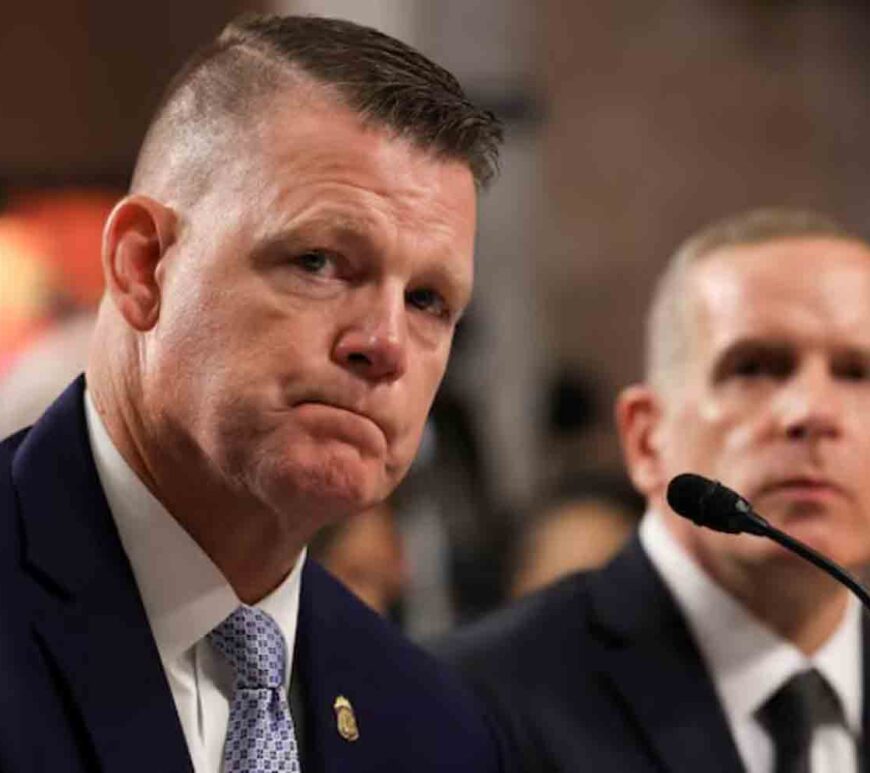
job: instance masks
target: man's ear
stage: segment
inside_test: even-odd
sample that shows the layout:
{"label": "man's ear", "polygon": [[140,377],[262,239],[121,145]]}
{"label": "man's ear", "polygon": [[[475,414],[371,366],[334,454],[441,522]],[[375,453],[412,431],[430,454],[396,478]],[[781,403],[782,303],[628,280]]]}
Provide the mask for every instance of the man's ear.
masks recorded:
{"label": "man's ear", "polygon": [[663,485],[663,478],[660,439],[662,416],[661,402],[655,391],[646,384],[628,386],[618,396],[615,409],[615,418],[627,470],[634,485],[644,496],[649,496]]}
{"label": "man's ear", "polygon": [[103,235],[102,261],[107,288],[121,314],[130,326],[139,331],[149,331],[156,324],[159,314],[161,298],[158,277],[158,266],[175,239],[176,218],[174,212],[153,199],[138,194],[123,198],[115,207],[106,222]]}

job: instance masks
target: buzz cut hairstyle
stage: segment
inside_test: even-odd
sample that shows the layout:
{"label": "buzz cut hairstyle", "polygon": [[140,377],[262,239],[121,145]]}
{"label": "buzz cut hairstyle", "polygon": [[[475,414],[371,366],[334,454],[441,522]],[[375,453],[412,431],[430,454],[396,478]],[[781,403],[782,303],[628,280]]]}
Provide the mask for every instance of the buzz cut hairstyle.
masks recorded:
{"label": "buzz cut hairstyle", "polygon": [[691,337],[689,308],[692,302],[687,282],[692,267],[706,257],[721,249],[755,245],[780,239],[827,238],[867,243],[866,239],[829,216],[812,210],[782,207],[770,207],[756,209],[734,215],[708,225],[686,239],[673,254],[656,284],[647,316],[645,351],[645,377],[649,383],[660,390],[670,388],[681,365],[687,360]]}
{"label": "buzz cut hairstyle", "polygon": [[234,149],[221,139],[233,125],[242,127],[252,122],[266,99],[293,85],[320,88],[359,115],[365,124],[386,129],[440,158],[466,163],[479,189],[485,188],[498,172],[498,151],[504,135],[500,121],[490,112],[473,104],[453,75],[404,43],[374,29],[343,20],[317,17],[246,14],[230,22],[216,39],[195,52],[169,84],[157,108],[142,145],[132,178],[131,191],[138,192],[155,180],[166,180],[165,166],[184,168],[183,183],[201,193],[211,169],[225,162]]}

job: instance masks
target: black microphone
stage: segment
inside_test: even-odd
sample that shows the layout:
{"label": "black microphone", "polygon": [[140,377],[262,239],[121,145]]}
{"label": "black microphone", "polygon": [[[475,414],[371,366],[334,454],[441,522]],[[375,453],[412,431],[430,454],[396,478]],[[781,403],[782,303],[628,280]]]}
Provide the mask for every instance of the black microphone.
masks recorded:
{"label": "black microphone", "polygon": [[673,478],[668,485],[667,500],[671,508],[678,514],[691,520],[697,524],[717,531],[736,534],[746,533],[769,538],[823,570],[854,593],[866,607],[870,610],[870,593],[845,569],[803,543],[775,527],[754,511],[748,501],[720,483],[692,473],[684,473]]}

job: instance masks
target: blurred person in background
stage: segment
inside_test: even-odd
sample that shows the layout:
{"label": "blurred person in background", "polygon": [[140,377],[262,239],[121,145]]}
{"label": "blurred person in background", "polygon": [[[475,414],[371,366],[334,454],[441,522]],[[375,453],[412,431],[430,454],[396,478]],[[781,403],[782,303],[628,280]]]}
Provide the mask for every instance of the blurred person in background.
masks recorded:
{"label": "blurred person in background", "polygon": [[625,544],[637,527],[640,514],[636,495],[618,479],[582,478],[560,487],[559,493],[545,506],[532,514],[521,527],[517,536],[508,594],[515,599],[530,594],[576,571],[596,569],[607,563]]}
{"label": "blurred person in background", "polygon": [[870,559],[870,244],[823,215],[791,210],[760,210],[716,223],[685,242],[658,283],[648,323],[646,382],[623,390],[618,400],[617,419],[629,475],[648,503],[639,534],[604,570],[576,574],[458,636],[447,655],[467,673],[502,719],[526,771],[716,771],[735,773],[858,773],[866,762],[870,729],[867,618],[847,590],[819,570],[769,540],[703,529],[669,511],[665,495],[670,479],[688,470],[718,480],[742,493],[768,521],[854,571]]}
{"label": "blurred person in background", "polygon": [[406,589],[408,576],[401,536],[396,523],[394,508],[389,501],[385,501],[341,522],[329,526],[320,531],[310,545],[310,554],[359,598],[380,615],[393,618],[399,617],[399,608]]}
{"label": "blurred person in background", "polygon": [[130,189],[106,222],[102,255],[107,291],[101,302],[87,372],[66,390],[33,427],[0,443],[0,671],[0,768],[4,771],[416,771],[494,771],[503,769],[494,732],[480,704],[454,677],[392,629],[310,559],[305,547],[321,528],[385,500],[410,466],[431,404],[445,369],[456,324],[471,297],[477,192],[494,175],[501,130],[493,116],[471,104],[452,75],[393,38],[348,22],[310,17],[250,17],[231,23],[217,39],[196,53],[169,86],[140,149]]}

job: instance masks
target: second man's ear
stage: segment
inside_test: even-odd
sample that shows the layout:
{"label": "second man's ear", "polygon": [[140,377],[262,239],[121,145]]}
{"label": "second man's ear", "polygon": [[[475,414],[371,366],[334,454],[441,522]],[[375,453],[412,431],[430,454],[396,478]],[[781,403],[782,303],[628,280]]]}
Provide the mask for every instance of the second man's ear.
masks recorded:
{"label": "second man's ear", "polygon": [[644,495],[649,496],[662,485],[663,478],[659,442],[659,434],[661,427],[661,409],[659,399],[652,388],[644,384],[628,386],[618,395],[615,411],[615,418],[627,471],[636,489]]}
{"label": "second man's ear", "polygon": [[152,329],[159,316],[161,297],[158,268],[166,253],[175,240],[176,216],[171,209],[146,196],[134,195],[123,198],[115,207],[107,220],[103,235],[102,261],[106,286],[118,310],[130,326],[140,332]]}

